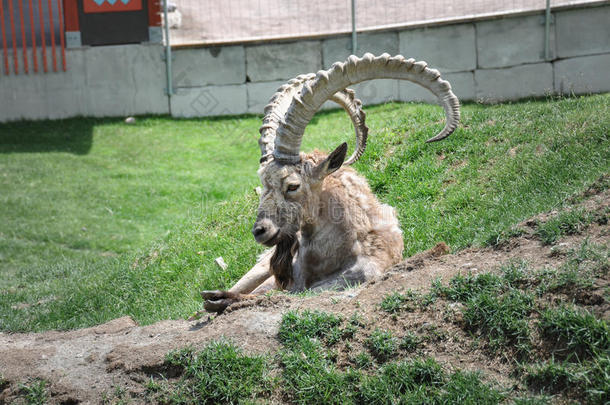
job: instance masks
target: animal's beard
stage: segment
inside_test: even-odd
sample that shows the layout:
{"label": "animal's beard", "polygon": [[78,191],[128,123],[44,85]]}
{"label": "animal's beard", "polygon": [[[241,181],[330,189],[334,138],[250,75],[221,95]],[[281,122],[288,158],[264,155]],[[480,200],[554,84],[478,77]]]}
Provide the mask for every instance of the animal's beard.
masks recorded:
{"label": "animal's beard", "polygon": [[293,271],[292,264],[294,253],[293,253],[296,249],[297,240],[295,235],[282,235],[278,243],[276,244],[274,253],[270,260],[270,266],[271,272],[275,277],[277,287],[281,289],[287,289],[293,279]]}

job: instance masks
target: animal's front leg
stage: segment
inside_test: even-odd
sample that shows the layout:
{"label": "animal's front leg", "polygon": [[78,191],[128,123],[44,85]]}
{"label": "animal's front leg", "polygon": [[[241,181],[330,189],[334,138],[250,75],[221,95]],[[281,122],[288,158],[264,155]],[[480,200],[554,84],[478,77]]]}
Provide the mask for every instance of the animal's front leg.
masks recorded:
{"label": "animal's front leg", "polygon": [[255,295],[234,293],[229,291],[212,290],[201,291],[201,296],[204,300],[204,309],[209,312],[221,313],[230,305],[239,301],[249,299],[255,297]]}

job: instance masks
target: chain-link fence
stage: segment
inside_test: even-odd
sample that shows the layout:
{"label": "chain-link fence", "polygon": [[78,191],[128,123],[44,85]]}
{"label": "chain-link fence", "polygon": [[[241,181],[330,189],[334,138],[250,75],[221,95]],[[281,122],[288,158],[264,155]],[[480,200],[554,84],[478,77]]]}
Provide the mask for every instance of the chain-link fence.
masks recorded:
{"label": "chain-link fence", "polygon": [[[542,10],[546,8],[546,0],[421,0],[415,1],[399,0],[258,0],[169,0],[169,24],[171,28],[171,45],[196,44],[208,44],[297,37],[312,37],[331,34],[352,32],[352,7],[355,8],[355,24],[358,31],[388,28],[395,26],[410,25],[501,14]],[[598,0],[551,0],[551,7],[595,2]]]}

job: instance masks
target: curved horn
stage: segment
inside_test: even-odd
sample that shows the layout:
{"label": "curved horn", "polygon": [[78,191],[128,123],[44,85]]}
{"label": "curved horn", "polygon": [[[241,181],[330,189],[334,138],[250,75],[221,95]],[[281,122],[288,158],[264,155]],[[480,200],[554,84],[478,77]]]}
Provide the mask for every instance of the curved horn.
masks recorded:
{"label": "curved horn", "polygon": [[351,89],[344,89],[331,96],[331,100],[342,106],[349,115],[355,130],[356,140],[356,146],[355,150],[349,158],[342,164],[346,165],[350,165],[356,162],[362,155],[365,149],[368,135],[368,128],[365,123],[366,115],[362,107],[362,103],[359,99],[355,98],[355,92]]}
{"label": "curved horn", "polygon": [[299,93],[305,81],[309,81],[315,79],[315,74],[308,74],[304,75],[300,75],[281,86],[272,97],[264,109],[263,123],[259,130],[261,135],[258,142],[261,150],[261,163],[265,161],[272,156],[276,135],[276,131],[284,117],[293,97]]}
{"label": "curved horn", "polygon": [[[306,82],[310,82],[315,78],[315,74],[307,74],[298,76],[279,88],[277,92],[273,95],[269,103],[265,108],[265,113],[260,131],[259,145],[261,149],[261,163],[266,161],[273,153],[277,128],[279,127],[294,96],[298,94]],[[349,89],[344,89],[332,95],[330,99],[341,106],[349,115],[354,127],[356,136],[356,149],[350,157],[344,164],[348,165],[352,164],[359,159],[366,147],[366,143],[368,134],[368,128],[365,123],[366,114],[362,109],[362,104],[360,100],[356,98],[353,90]]]}
{"label": "curved horn", "polygon": [[413,59],[406,59],[401,55],[391,57],[387,53],[377,57],[367,52],[361,59],[353,55],[345,62],[337,62],[327,71],[322,70],[317,73],[314,78],[303,83],[301,91],[296,93],[286,109],[286,114],[276,131],[277,135],[273,152],[274,158],[282,162],[295,163],[300,160],[299,154],[302,137],[306,126],[323,103],[330,98],[337,92],[353,84],[372,79],[398,79],[411,81],[426,88],[438,97],[445,111],[446,121],[444,129],[434,137],[427,140],[428,143],[446,138],[457,128],[460,116],[458,98],[452,93],[450,83],[440,78],[440,74],[437,70],[427,68],[426,62],[417,62]]}

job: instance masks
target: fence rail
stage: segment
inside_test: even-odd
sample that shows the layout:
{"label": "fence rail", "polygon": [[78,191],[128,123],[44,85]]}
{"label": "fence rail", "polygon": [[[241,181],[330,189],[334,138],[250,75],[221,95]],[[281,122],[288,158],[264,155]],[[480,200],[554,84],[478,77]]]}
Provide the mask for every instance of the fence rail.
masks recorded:
{"label": "fence rail", "polygon": [[[65,37],[62,0],[0,0],[0,28],[2,39],[3,70],[5,75],[25,73],[37,73],[41,70],[46,73],[51,69],[54,73],[60,70],[66,71]],[[50,55],[46,54],[50,51]]]}
{"label": "fence rail", "polygon": [[[319,36],[352,32],[352,0],[329,1],[325,0],[186,0],[170,0],[170,9],[168,21],[171,28],[170,41],[172,45],[207,44],[261,40],[279,38]],[[467,18],[473,18],[498,14],[518,13],[545,9],[547,0],[428,0],[424,1],[394,0],[355,0],[355,22],[358,31],[363,31]],[[600,0],[551,0],[551,7],[556,7],[596,2]]]}

